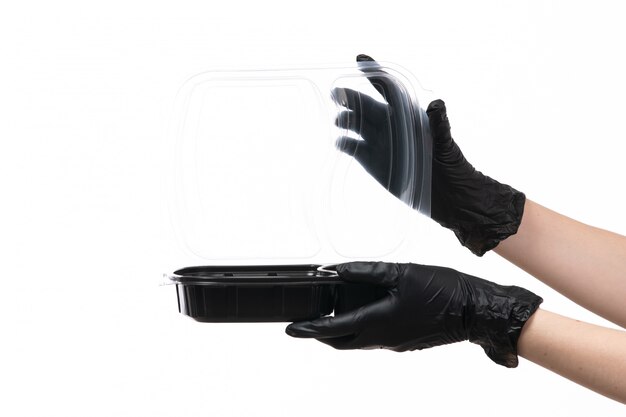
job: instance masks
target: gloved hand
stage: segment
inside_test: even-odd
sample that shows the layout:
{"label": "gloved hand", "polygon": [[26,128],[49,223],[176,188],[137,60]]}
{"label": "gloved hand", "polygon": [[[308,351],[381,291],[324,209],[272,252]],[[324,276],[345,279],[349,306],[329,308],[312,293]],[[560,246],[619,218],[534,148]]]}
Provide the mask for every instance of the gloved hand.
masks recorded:
{"label": "gloved hand", "polygon": [[507,367],[516,367],[518,363],[517,352],[517,342],[523,326],[543,300],[528,290],[514,286],[503,286],[447,268],[412,264],[399,264],[376,262],[355,262],[337,265],[336,270],[345,282],[373,284],[388,289],[385,297],[351,311],[331,317],[324,317],[311,321],[291,323],[286,329],[286,333],[295,337],[314,338],[337,349],[361,349],[384,348],[399,351],[421,349],[468,340],[481,346],[492,360]]}
{"label": "gloved hand", "polygon": [[[369,81],[386,101],[382,102],[362,92],[348,88],[335,88],[332,92],[333,99],[344,108],[337,116],[336,123],[339,127],[353,131],[360,135],[362,140],[344,136],[337,140],[337,147],[357,160],[371,176],[396,197],[418,210],[423,190],[425,186],[421,168],[421,155],[417,154],[416,148],[421,148],[422,135],[414,132],[418,129],[421,133],[420,116],[416,117],[408,93],[395,78],[381,70],[377,63],[365,55],[358,55],[359,69],[366,74]],[[411,161],[417,158],[417,163]]]}
{"label": "gloved hand", "polygon": [[[521,222],[525,201],[525,195],[509,186],[498,182],[476,170],[464,157],[462,152],[452,138],[445,103],[441,100],[435,100],[428,107],[427,112],[433,143],[431,217],[441,225],[452,230],[463,245],[479,256],[496,247],[499,242],[516,233]],[[360,155],[359,147],[368,145],[371,137],[378,137],[376,142],[385,145],[390,141],[380,139],[380,135],[385,135],[385,125],[380,125],[378,129],[371,128],[355,132],[362,134],[364,141],[346,140],[342,138],[338,142],[339,149],[355,157],[368,172],[384,185],[386,178],[380,174],[380,166],[390,165],[389,159],[383,151],[369,152],[364,156]],[[377,125],[379,118],[374,111],[363,105],[361,118],[368,121],[364,125]],[[354,130],[355,126],[347,123],[346,118],[338,117],[337,124],[342,127]],[[357,61],[375,61],[368,56],[358,55]],[[389,81],[385,85],[385,90],[393,90],[395,84]],[[371,83],[380,84],[380,80],[374,79]],[[394,103],[389,101],[389,105],[393,111]],[[393,188],[387,188],[396,195]],[[372,71],[371,63],[367,68]],[[392,111],[392,121],[395,116]]]}

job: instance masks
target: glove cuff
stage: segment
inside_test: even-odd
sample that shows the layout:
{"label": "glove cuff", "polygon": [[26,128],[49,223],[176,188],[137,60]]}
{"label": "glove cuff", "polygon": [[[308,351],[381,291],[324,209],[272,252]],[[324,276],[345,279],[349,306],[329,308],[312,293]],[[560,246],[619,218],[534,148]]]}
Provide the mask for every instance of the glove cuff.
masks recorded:
{"label": "glove cuff", "polygon": [[[478,256],[482,256],[488,251],[494,248],[503,240],[517,233],[519,227],[523,216],[526,198],[524,194],[507,185],[497,183],[500,189],[495,199],[486,210],[488,214],[480,218],[477,222],[460,224],[453,230],[459,241],[473,253]],[[487,223],[479,223],[486,219],[490,220]]]}
{"label": "glove cuff", "polygon": [[474,304],[474,312],[469,329],[469,341],[482,347],[489,358],[497,364],[510,368],[518,367],[517,343],[523,327],[526,322],[538,308],[543,299],[530,291],[520,287],[514,286],[505,287],[482,280],[491,288],[477,289],[476,300],[489,300],[487,304]]}

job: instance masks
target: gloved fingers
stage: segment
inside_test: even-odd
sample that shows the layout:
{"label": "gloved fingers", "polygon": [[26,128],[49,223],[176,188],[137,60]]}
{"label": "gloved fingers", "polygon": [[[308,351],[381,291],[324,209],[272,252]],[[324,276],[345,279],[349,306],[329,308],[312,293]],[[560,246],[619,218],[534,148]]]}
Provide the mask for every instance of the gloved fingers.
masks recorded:
{"label": "gloved fingers", "polygon": [[319,338],[315,340],[330,346],[338,350],[343,350],[354,349],[353,344],[354,339],[355,341],[355,335],[350,335],[346,336],[337,337],[329,338]]}
{"label": "gloved fingers", "polygon": [[361,121],[361,113],[354,111],[341,111],[337,116],[335,120],[335,124],[339,127],[345,129],[351,130],[357,133],[360,133],[362,128]]}
{"label": "gloved fingers", "polygon": [[362,140],[352,138],[347,136],[343,136],[338,138],[336,142],[336,146],[340,151],[345,153],[348,155],[356,158],[357,154],[364,151],[362,150],[367,144]]}
{"label": "gloved fingers", "polygon": [[351,262],[337,265],[336,270],[340,278],[348,282],[373,284],[391,288],[395,286],[399,277],[403,274],[403,264],[378,262]]}
{"label": "gloved fingers", "polygon": [[330,316],[322,317],[318,319],[310,321],[295,322],[287,326],[285,332],[292,337],[307,338],[314,338],[318,339],[333,338],[354,335],[357,331],[357,326],[361,318],[358,313],[359,309],[355,311],[335,316]]}
{"label": "gloved fingers", "polygon": [[331,96],[334,102],[339,105],[344,107],[350,110],[360,110],[361,99],[360,97],[361,93],[355,90],[348,88],[336,87],[331,92]]}
{"label": "gloved fingers", "polygon": [[368,145],[364,140],[360,140],[345,136],[343,136],[336,140],[336,145],[339,150],[344,153],[355,158],[367,171],[371,163],[372,163],[370,155],[370,149]]}
{"label": "gloved fingers", "polygon": [[[379,131],[387,129],[392,122],[391,117],[391,110],[388,104],[378,101],[367,95],[351,89],[345,88],[335,88],[333,91],[333,97],[336,101],[347,109],[339,113],[335,120],[335,124],[339,127],[353,131],[360,135],[366,141],[372,143],[387,139],[386,135],[381,135]],[[391,146],[387,143],[382,143],[381,146]]]}
{"label": "gloved fingers", "polygon": [[347,336],[338,337],[330,338],[321,338],[315,339],[320,342],[328,345],[338,350],[345,350],[360,349],[367,350],[384,348],[386,347],[379,344],[369,344],[364,342],[364,338],[360,335],[351,335]]}
{"label": "gloved fingers", "polygon": [[389,314],[391,306],[393,302],[391,298],[385,297],[357,309],[352,312],[344,315],[352,314],[351,318],[355,323],[355,332],[349,335],[334,337],[317,338],[317,340],[338,349],[370,349],[389,348],[386,341],[381,336],[381,329],[387,329],[393,325],[393,317]]}
{"label": "gloved fingers", "polygon": [[427,115],[428,115],[431,132],[435,142],[440,144],[452,142],[449,120],[447,116],[447,109],[443,100],[438,99],[430,103],[427,109]]}
{"label": "gloved fingers", "polygon": [[338,87],[331,92],[332,99],[338,104],[350,110],[353,110],[359,117],[363,117],[375,123],[379,121],[380,118],[386,117],[387,111],[387,104],[379,101],[368,95],[353,89]]}
{"label": "gloved fingers", "polygon": [[324,317],[311,321],[297,322],[287,326],[286,331],[289,336],[304,338],[314,338],[337,349],[350,349],[373,348],[381,347],[380,341],[372,340],[371,330],[391,325],[389,321],[392,318],[388,315],[391,299],[386,297],[356,309],[333,317]]}
{"label": "gloved fingers", "polygon": [[[318,341],[328,345],[336,349],[341,350],[346,350],[357,349],[366,350],[383,349],[381,348],[389,349],[388,347],[381,344],[370,343],[366,343],[364,338],[359,335],[352,335],[348,336],[333,338],[317,339]],[[392,347],[391,350],[395,350]]]}

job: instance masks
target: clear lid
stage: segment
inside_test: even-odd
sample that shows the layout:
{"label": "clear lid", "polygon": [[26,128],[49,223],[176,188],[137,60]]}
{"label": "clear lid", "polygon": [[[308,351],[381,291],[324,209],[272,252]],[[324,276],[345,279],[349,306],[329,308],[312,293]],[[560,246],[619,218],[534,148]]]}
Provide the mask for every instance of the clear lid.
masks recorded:
{"label": "clear lid", "polygon": [[377,258],[394,252],[404,241],[407,218],[415,213],[409,206],[428,215],[430,206],[431,143],[426,116],[419,99],[423,92],[411,74],[397,66],[372,62],[362,63],[324,68],[205,72],[189,79],[178,93],[166,168],[168,206],[178,245],[187,252],[186,261],[202,264],[334,263],[359,258]]}

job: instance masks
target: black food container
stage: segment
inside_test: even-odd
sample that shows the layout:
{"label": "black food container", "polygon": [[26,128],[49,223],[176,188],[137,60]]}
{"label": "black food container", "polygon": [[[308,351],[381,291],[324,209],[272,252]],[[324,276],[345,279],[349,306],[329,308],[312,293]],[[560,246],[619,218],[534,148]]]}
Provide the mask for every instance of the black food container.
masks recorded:
{"label": "black food container", "polygon": [[313,319],[333,313],[337,314],[354,309],[380,298],[386,294],[385,289],[368,285],[344,283],[331,268],[322,268],[318,265],[273,265],[269,266],[201,266],[182,268],[169,277],[176,286],[179,312],[201,322],[288,322]]}

